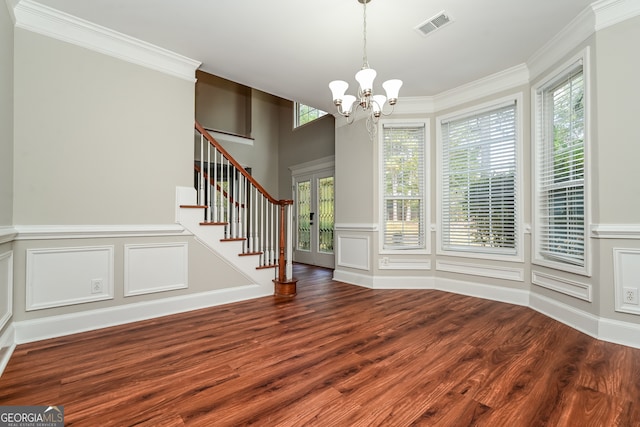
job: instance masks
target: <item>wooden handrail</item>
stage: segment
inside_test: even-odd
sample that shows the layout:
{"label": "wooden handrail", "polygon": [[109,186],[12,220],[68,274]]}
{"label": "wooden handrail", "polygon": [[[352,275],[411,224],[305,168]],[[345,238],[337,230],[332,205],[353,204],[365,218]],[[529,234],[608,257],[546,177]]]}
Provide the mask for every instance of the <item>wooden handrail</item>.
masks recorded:
{"label": "wooden handrail", "polygon": [[247,179],[248,179],[255,188],[272,203],[278,205],[292,205],[294,200],[278,200],[273,197],[256,181],[254,177],[246,171],[244,167],[237,162],[207,131],[207,130],[195,120],[195,127],[209,142],[211,144]]}

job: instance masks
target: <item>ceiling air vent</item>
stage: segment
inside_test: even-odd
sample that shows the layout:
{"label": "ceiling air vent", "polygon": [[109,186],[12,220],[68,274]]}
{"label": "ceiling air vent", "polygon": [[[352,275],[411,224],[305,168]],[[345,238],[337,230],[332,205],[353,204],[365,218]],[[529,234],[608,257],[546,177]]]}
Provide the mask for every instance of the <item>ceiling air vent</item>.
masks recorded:
{"label": "ceiling air vent", "polygon": [[444,26],[448,24],[452,21],[448,15],[443,11],[442,12],[418,25],[415,28],[419,33],[425,36]]}

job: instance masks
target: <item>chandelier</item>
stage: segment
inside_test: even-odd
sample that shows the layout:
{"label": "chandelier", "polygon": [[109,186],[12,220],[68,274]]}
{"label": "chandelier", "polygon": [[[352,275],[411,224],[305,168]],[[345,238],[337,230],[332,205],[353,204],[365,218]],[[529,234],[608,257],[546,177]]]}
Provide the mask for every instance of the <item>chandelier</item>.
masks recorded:
{"label": "chandelier", "polygon": [[[367,115],[366,125],[371,138],[375,135],[380,115],[388,116],[393,112],[393,107],[397,102],[399,90],[402,85],[402,81],[398,79],[387,80],[382,84],[387,96],[373,93],[373,82],[377,74],[375,70],[370,68],[367,57],[367,44],[366,33],[367,29],[366,16],[366,5],[372,0],[357,0],[363,7],[363,64],[361,70],[356,73],[355,78],[359,85],[357,96],[345,95],[349,85],[346,81],[336,80],[329,83],[329,87],[332,93],[334,103],[339,114],[347,118],[347,123],[351,124],[355,119],[355,114],[360,107]],[[391,106],[391,111],[385,113],[384,108],[387,104]]]}

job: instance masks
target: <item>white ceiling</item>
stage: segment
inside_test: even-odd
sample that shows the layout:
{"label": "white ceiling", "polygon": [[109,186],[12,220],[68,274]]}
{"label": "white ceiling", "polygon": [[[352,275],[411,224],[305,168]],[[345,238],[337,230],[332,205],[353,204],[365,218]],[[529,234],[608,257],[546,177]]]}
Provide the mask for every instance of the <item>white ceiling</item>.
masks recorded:
{"label": "white ceiling", "polygon": [[[356,0],[107,0],[37,0],[43,4],[202,62],[201,70],[288,99],[298,101],[329,111],[332,105],[328,82],[335,79],[347,80],[352,94],[356,89],[354,75],[362,65],[362,5]],[[399,96],[431,96],[523,63],[591,4],[591,0],[373,0],[367,5],[367,45],[369,64],[379,73],[374,90],[382,92],[380,85],[383,80],[396,77],[405,81]],[[444,10],[454,22],[425,37],[413,28]]]}

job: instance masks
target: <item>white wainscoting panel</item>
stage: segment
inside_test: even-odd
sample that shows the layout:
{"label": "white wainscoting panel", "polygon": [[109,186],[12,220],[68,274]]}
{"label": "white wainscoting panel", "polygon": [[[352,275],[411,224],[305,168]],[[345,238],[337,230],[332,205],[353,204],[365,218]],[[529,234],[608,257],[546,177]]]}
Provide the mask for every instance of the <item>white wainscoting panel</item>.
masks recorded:
{"label": "white wainscoting panel", "polygon": [[340,266],[364,270],[369,270],[370,268],[369,256],[370,252],[370,241],[368,236],[346,236],[338,236],[338,257],[337,264]]}
{"label": "white wainscoting panel", "polygon": [[128,244],[124,246],[125,257],[124,264],[124,296],[131,296],[180,289],[188,288],[188,242],[173,242],[164,244]]}
{"label": "white wainscoting panel", "polygon": [[533,271],[532,274],[532,283],[536,285],[562,293],[590,302],[592,302],[592,286],[589,284],[583,283],[544,273]]}
{"label": "white wainscoting panel", "polygon": [[13,310],[13,260],[13,251],[10,251],[0,254],[0,331],[4,328],[12,316]]}
{"label": "white wainscoting panel", "polygon": [[616,311],[640,315],[640,249],[614,248],[613,251],[615,294],[615,309]]}
{"label": "white wainscoting panel", "polygon": [[507,280],[520,281],[524,281],[524,268],[514,268],[498,266],[475,264],[463,262],[449,261],[444,261],[436,260],[436,268],[438,271],[442,271],[487,277]]}
{"label": "white wainscoting panel", "polygon": [[114,245],[104,246],[36,249],[28,249],[26,255],[26,311],[111,299],[114,295]]}

